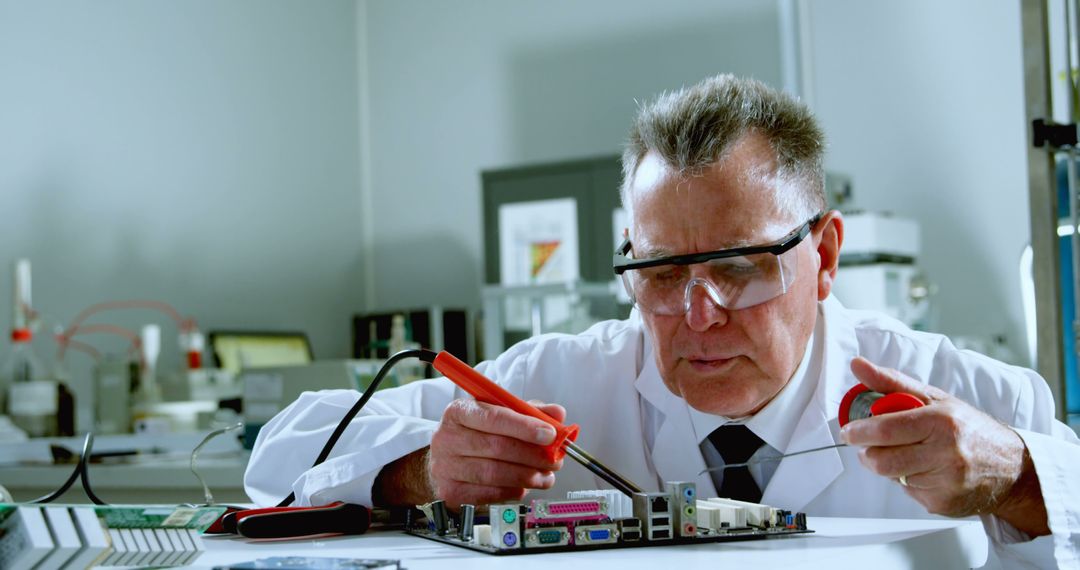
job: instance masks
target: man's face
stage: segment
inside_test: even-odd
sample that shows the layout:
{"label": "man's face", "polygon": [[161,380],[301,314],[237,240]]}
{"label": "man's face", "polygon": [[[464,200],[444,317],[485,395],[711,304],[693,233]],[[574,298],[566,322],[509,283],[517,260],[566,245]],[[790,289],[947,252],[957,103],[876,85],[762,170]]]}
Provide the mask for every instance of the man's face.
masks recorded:
{"label": "man's face", "polygon": [[[693,287],[691,307],[685,315],[669,316],[643,312],[644,322],[651,335],[657,366],[667,387],[700,411],[737,418],[759,411],[785,386],[800,362],[816,318],[819,257],[815,248],[820,236],[815,231],[793,250],[798,255],[796,278],[788,292],[762,304],[736,311],[719,307],[698,287]],[[636,258],[712,251],[741,246],[766,244],[778,240],[806,221],[780,209],[777,202],[774,153],[764,138],[750,134],[737,142],[725,159],[692,176],[679,176],[651,152],[641,161],[631,187],[634,217],[631,237]],[[693,266],[693,274],[704,268]]]}

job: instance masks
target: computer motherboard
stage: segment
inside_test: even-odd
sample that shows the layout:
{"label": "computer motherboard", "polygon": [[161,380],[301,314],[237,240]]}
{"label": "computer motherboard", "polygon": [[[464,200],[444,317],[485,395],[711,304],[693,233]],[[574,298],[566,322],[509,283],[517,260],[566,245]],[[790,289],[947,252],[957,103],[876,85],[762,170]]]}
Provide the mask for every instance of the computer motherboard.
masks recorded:
{"label": "computer motherboard", "polygon": [[613,490],[581,491],[571,492],[566,500],[533,500],[528,503],[507,503],[490,505],[480,512],[471,505],[462,505],[459,514],[451,514],[441,500],[418,507],[425,513],[425,519],[411,523],[407,530],[411,534],[447,544],[496,555],[514,555],[616,548],[627,548],[767,539],[811,533],[804,513],[795,513],[761,504],[722,498],[698,499],[695,483],[668,481],[665,492],[637,493],[630,497]]}

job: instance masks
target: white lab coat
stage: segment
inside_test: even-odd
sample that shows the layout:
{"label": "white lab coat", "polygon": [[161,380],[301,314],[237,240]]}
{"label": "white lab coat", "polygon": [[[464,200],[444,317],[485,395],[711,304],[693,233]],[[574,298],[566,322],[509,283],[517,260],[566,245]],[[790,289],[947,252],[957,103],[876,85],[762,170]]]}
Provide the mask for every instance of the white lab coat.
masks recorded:
{"label": "white lab coat", "polygon": [[[824,318],[824,352],[814,396],[798,422],[787,451],[808,449],[839,443],[837,413],[842,396],[857,382],[848,365],[857,354],[939,387],[1016,428],[1030,450],[1046,502],[1053,536],[1007,546],[1017,532],[989,516],[983,522],[1003,561],[1011,567],[1022,561],[1045,567],[1080,568],[1080,444],[1071,429],[1054,419],[1053,401],[1045,381],[1031,370],[1010,366],[969,351],[958,350],[943,336],[912,331],[897,321],[877,314],[848,310],[831,297],[819,305],[819,318]],[[710,475],[698,475],[705,467],[686,402],[666,389],[655,366],[651,346],[639,317],[628,320],[601,322],[580,335],[545,335],[519,343],[496,359],[477,367],[519,397],[563,404],[568,420],[582,427],[577,443],[614,469],[648,490],[659,490],[664,481],[695,481],[702,497],[716,495]],[[336,424],[359,395],[347,390],[306,393],[267,424],[260,433],[245,476],[246,491],[256,504],[272,504],[294,491],[299,504],[323,504],[337,499],[370,505],[371,486],[381,466],[427,445],[447,403],[467,395],[443,378],[378,392],[345,432],[327,462],[308,469]],[[895,483],[862,467],[853,448],[842,448],[783,459],[764,490],[762,503],[815,516],[921,518],[931,516]],[[567,490],[606,488],[604,481],[568,459],[552,490],[531,492],[530,497],[564,497]]]}

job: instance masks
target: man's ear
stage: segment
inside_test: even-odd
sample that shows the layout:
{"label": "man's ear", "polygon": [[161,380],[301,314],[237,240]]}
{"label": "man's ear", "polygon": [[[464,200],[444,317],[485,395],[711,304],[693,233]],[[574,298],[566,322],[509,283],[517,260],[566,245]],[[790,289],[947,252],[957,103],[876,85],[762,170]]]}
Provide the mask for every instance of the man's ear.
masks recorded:
{"label": "man's ear", "polygon": [[815,242],[820,263],[817,278],[819,300],[825,300],[830,293],[838,269],[840,252],[843,239],[843,222],[841,214],[835,210],[830,210],[817,223],[814,230]]}

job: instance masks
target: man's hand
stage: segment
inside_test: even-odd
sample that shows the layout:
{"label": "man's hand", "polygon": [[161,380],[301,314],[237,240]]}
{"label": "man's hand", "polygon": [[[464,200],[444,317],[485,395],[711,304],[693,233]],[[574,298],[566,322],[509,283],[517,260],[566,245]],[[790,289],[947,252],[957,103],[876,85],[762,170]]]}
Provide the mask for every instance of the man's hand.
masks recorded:
{"label": "man's hand", "polygon": [[[482,505],[503,501],[521,501],[529,489],[547,489],[554,485],[555,474],[562,466],[562,461],[552,462],[547,459],[544,447],[554,441],[556,431],[544,421],[517,413],[508,408],[460,398],[451,403],[444,412],[440,425],[433,435],[428,461],[430,482],[436,498],[445,500],[450,507],[456,509],[462,504]],[[559,422],[565,419],[565,409],[558,405],[530,402]]]}
{"label": "man's hand", "polygon": [[932,513],[953,517],[962,517],[977,514],[993,514],[1031,535],[1049,534],[1046,511],[1037,476],[1023,440],[1012,429],[964,402],[934,387],[919,382],[895,370],[876,366],[862,357],[853,360],[851,368],[856,377],[870,389],[881,393],[904,392],[914,395],[926,403],[925,407],[851,422],[840,431],[845,443],[862,447],[858,456],[865,467],[882,476],[906,480],[905,491]]}

